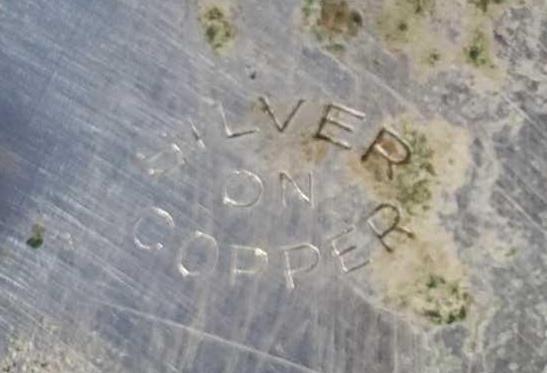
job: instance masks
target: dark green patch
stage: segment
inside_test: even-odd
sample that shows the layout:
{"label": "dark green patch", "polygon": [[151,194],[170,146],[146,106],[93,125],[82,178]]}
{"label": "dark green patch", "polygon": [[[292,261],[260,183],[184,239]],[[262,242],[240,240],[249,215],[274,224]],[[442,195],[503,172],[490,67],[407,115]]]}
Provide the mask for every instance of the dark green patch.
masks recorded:
{"label": "dark green patch", "polygon": [[517,252],[517,249],[513,247],[514,248],[512,248],[506,253],[506,257],[510,257],[514,256]]}
{"label": "dark green patch", "polygon": [[481,48],[478,46],[477,46],[474,45],[469,48],[469,57],[473,63],[478,63],[482,53],[483,53]]}
{"label": "dark green patch", "polygon": [[406,212],[413,216],[420,211],[427,211],[430,207],[428,204],[432,197],[431,186],[435,182],[433,178],[436,174],[432,163],[433,155],[433,151],[428,144],[425,134],[406,128],[403,135],[409,146],[411,151],[411,158],[409,163],[399,168],[395,180],[396,198]]}
{"label": "dark green patch", "polygon": [[427,282],[426,285],[429,288],[435,288],[439,285],[444,285],[446,282],[444,278],[440,276],[431,274],[429,277]]}
{"label": "dark green patch", "polygon": [[488,48],[489,44],[486,35],[480,31],[476,31],[469,45],[465,48],[465,52],[467,61],[476,67],[490,65],[490,60],[488,52]]}
{"label": "dark green patch", "polygon": [[326,49],[331,52],[336,53],[340,53],[344,51],[345,49],[345,45],[341,43],[333,43],[325,46]]}
{"label": "dark green patch", "polygon": [[319,9],[318,4],[318,0],[304,0],[304,3],[302,7],[302,11],[305,17],[307,18],[312,16],[314,12],[315,12]]}
{"label": "dark green patch", "polygon": [[437,64],[441,59],[441,54],[437,51],[436,50],[430,52],[427,57],[427,63],[432,66]]}
{"label": "dark green patch", "polygon": [[223,11],[218,6],[214,6],[210,8],[202,15],[201,20],[206,38],[208,42],[215,51],[219,50],[223,48],[232,41],[235,35],[235,30],[231,23],[227,19]]}
{"label": "dark green patch", "polygon": [[464,320],[467,316],[467,309],[471,302],[471,298],[467,292],[463,290],[459,282],[455,281],[447,281],[443,276],[436,274],[431,274],[426,278],[425,289],[418,284],[418,293],[422,296],[425,301],[424,307],[421,314],[431,322],[435,324],[452,324]]}
{"label": "dark green patch", "polygon": [[447,324],[451,324],[457,321],[457,318],[455,314],[451,313],[450,313],[447,318],[446,323]]}
{"label": "dark green patch", "polygon": [[358,11],[354,10],[351,10],[348,22],[348,28],[349,34],[353,36],[357,35],[360,29],[363,25],[363,20],[361,15]]}
{"label": "dark green patch", "polygon": [[427,12],[431,12],[434,8],[434,4],[435,4],[434,0],[405,0],[412,8],[413,12],[417,14],[423,14]]}
{"label": "dark green patch", "polygon": [[213,21],[216,20],[220,20],[224,19],[224,14],[220,8],[216,7],[212,7],[204,14],[204,18],[207,20]]}
{"label": "dark green patch", "polygon": [[45,232],[45,228],[42,225],[38,224],[34,224],[32,228],[32,236],[27,239],[26,244],[30,247],[34,249],[38,249],[39,248],[43,245],[44,241],[43,237]]}
{"label": "dark green patch", "polygon": [[476,6],[481,10],[486,13],[492,3],[497,4],[501,4],[506,0],[470,0],[470,2]]}
{"label": "dark green patch", "polygon": [[466,307],[464,306],[463,305],[460,309],[459,313],[458,314],[458,319],[463,320],[466,318],[467,314]]}

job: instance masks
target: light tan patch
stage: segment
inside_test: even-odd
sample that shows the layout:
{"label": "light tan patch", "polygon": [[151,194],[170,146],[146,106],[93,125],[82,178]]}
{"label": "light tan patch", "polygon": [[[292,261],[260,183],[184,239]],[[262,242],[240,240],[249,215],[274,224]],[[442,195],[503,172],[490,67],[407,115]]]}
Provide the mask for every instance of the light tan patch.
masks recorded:
{"label": "light tan patch", "polygon": [[456,249],[449,234],[440,228],[436,221],[423,222],[419,225],[411,225],[416,238],[411,239],[400,236],[397,241],[397,248],[391,253],[382,249],[376,251],[372,257],[371,276],[373,282],[384,295],[384,302],[400,310],[410,312],[421,319],[437,324],[448,324],[466,319],[471,301],[471,293],[467,279],[467,274],[456,253]]}
{"label": "light tan patch", "polygon": [[[255,154],[266,161],[273,168],[299,173],[301,171],[314,169],[322,163],[328,154],[330,144],[326,141],[317,139],[315,135],[322,117],[322,104],[317,101],[306,101],[300,107],[283,131],[279,131],[261,103],[257,102],[251,108],[244,122],[255,125],[260,129],[260,134],[256,136],[256,141],[253,145]],[[271,102],[270,107],[281,125],[294,108],[299,99]]]}
{"label": "light tan patch", "polygon": [[[402,233],[390,233],[386,239],[395,250],[389,252],[380,246],[373,254],[370,266],[372,283],[374,287],[388,305],[423,320],[438,324],[447,324],[465,319],[472,300],[465,267],[458,258],[456,245],[452,236],[442,228],[438,216],[440,212],[448,213],[455,209],[452,193],[465,182],[467,169],[470,163],[469,147],[470,138],[466,130],[450,125],[439,118],[422,124],[409,114],[388,121],[385,125],[401,135],[411,146],[414,154],[409,164],[394,166],[392,180],[387,175],[387,161],[379,156],[369,158],[363,162],[354,156],[350,158],[348,176],[353,179],[357,177],[362,188],[378,203],[389,202],[401,208],[401,225],[415,233],[413,239]],[[419,198],[410,202],[401,198],[406,195],[397,179],[409,171],[413,170],[407,185],[413,188],[412,177],[416,177],[415,182],[420,183],[425,179],[427,184],[427,198]],[[429,286],[432,278],[438,279],[436,286]],[[420,138],[418,150],[412,147],[416,145],[416,137]],[[418,158],[415,152],[422,153]]]}
{"label": "light tan patch", "polygon": [[[439,208],[441,204],[446,204],[451,201],[443,201],[443,194],[450,194],[463,184],[466,170],[470,162],[469,148],[470,142],[469,135],[464,129],[450,125],[444,121],[436,119],[425,125],[418,125],[419,120],[408,115],[386,121],[384,127],[393,129],[397,133],[412,146],[415,141],[419,148],[413,150],[409,164],[397,165],[393,167],[393,180],[389,179],[387,169],[387,160],[374,153],[364,162],[352,155],[348,157],[349,168],[351,172],[351,177],[357,177],[362,180],[362,184],[371,193],[373,198],[379,201],[389,201],[396,202],[404,208],[407,215],[416,215],[423,218],[434,207]],[[424,179],[427,184],[429,198],[420,198],[415,202],[406,200],[404,195],[410,192],[405,183],[421,183]],[[404,183],[397,182],[402,178],[407,178]]]}
{"label": "light tan patch", "polygon": [[[388,49],[406,54],[410,59],[412,68],[418,79],[423,80],[440,71],[445,71],[456,66],[464,69],[472,75],[475,88],[480,91],[490,91],[498,89],[505,81],[506,73],[506,64],[496,57],[496,45],[493,39],[493,24],[509,6],[519,5],[509,1],[498,3],[491,1],[486,10],[467,0],[433,0],[427,1],[405,0],[385,0],[382,12],[378,19],[379,32]],[[476,34],[481,34],[481,59],[469,58],[469,52],[477,42]],[[420,12],[416,12],[417,3],[424,3]]]}

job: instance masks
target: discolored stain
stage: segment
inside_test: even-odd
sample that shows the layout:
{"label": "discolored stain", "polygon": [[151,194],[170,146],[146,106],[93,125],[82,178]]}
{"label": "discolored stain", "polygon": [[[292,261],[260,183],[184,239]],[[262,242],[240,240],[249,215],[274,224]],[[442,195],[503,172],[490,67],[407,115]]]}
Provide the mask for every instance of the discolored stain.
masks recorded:
{"label": "discolored stain", "polygon": [[26,244],[30,247],[34,249],[38,249],[42,246],[44,242],[44,238],[45,228],[44,226],[38,223],[37,223],[32,226],[31,236],[26,240]]}
{"label": "discolored stain", "polygon": [[490,48],[489,41],[486,36],[481,30],[477,30],[473,36],[468,46],[464,48],[464,50],[467,62],[471,64],[476,67],[487,66],[493,67],[489,53]]}
{"label": "discolored stain", "polygon": [[455,66],[459,66],[468,69],[477,89],[483,88],[489,90],[499,88],[505,79],[506,74],[504,61],[496,57],[496,43],[494,37],[495,24],[507,7],[520,5],[520,3],[500,0],[467,0],[459,3],[447,0],[384,0],[381,11],[377,16],[377,27],[379,35],[387,47],[393,51],[408,56],[417,78],[424,78],[441,71],[447,71]]}
{"label": "discolored stain", "polygon": [[[385,122],[383,127],[397,133],[408,146],[411,152],[409,162],[393,166],[393,178],[385,172],[388,166],[385,158],[373,152],[365,161],[350,158],[348,177],[357,183],[377,203],[389,202],[400,209],[401,217],[400,226],[413,233],[395,232],[386,237],[393,250],[387,251],[381,246],[372,254],[370,267],[373,286],[387,306],[412,316],[419,322],[440,325],[449,324],[465,320],[472,309],[472,290],[469,286],[466,268],[457,255],[457,245],[453,238],[441,225],[438,215],[444,212],[450,202],[445,198],[466,181],[466,171],[470,162],[469,146],[471,142],[466,131],[437,119],[426,121],[417,119],[410,115],[404,115]],[[381,147],[391,155],[401,150],[393,142],[385,140]]]}
{"label": "discolored stain", "polygon": [[231,45],[236,34],[234,26],[228,18],[225,11],[219,6],[214,5],[206,9],[201,16],[200,19],[206,39],[210,46],[217,52],[222,50]]}
{"label": "discolored stain", "polygon": [[328,153],[328,143],[309,136],[309,134],[303,134],[301,144],[301,150],[303,157],[307,163],[315,164],[319,163],[324,160]]}
{"label": "discolored stain", "polygon": [[433,11],[435,4],[435,0],[404,0],[403,2],[407,3],[410,6],[414,13],[419,15],[424,13]]}
{"label": "discolored stain", "polygon": [[506,1],[502,0],[469,0],[470,3],[474,5],[481,10],[486,13],[490,9],[493,4],[498,4],[496,5],[502,4]]}
{"label": "discolored stain", "polygon": [[[420,211],[425,211],[431,208],[432,193],[431,189],[436,182],[437,175],[434,164],[434,151],[425,132],[417,129],[409,122],[405,122],[402,126],[401,137],[409,146],[411,153],[410,161],[398,167],[393,180],[389,180],[386,173],[386,161],[380,156],[373,153],[368,161],[361,163],[363,167],[374,176],[374,184],[378,190],[383,190],[383,194],[387,197],[396,200],[406,214],[413,215]],[[393,139],[383,138],[379,143],[387,152],[401,159],[401,150]],[[389,183],[388,187],[377,184]]]}
{"label": "discolored stain", "polygon": [[319,42],[328,50],[332,52],[341,52],[345,50],[348,40],[356,36],[363,25],[363,18],[360,12],[352,7],[344,0],[305,0],[302,9],[305,24],[314,35]]}

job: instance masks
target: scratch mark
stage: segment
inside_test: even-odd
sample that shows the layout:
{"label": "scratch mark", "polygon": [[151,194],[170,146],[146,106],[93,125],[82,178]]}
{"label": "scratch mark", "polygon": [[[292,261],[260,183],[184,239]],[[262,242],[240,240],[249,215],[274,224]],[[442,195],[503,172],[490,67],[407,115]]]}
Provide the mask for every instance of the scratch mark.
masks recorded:
{"label": "scratch mark", "polygon": [[135,309],[111,303],[92,300],[90,302],[120,311],[140,318],[146,320],[182,330],[190,334],[198,337],[204,340],[228,346],[237,350],[255,355],[283,366],[293,368],[305,373],[322,373],[298,364],[286,359],[272,355],[266,352],[258,350],[252,347],[230,340],[221,337],[183,324],[172,320],[155,316],[155,315],[139,311]]}
{"label": "scratch mark", "polygon": [[[115,267],[112,266],[104,261],[92,251],[85,250],[85,252],[91,260],[98,264],[114,279],[120,282],[124,286],[130,289],[141,293],[144,289],[138,282]],[[89,228],[89,225],[86,225],[77,218],[70,214],[47,199],[38,199],[31,195],[31,199],[39,205],[46,205],[61,214],[64,218],[84,232],[98,238],[112,248],[119,248],[106,237],[98,234]],[[87,210],[85,206],[78,204],[82,209]]]}
{"label": "scratch mark", "polygon": [[545,136],[543,131],[541,130],[542,126],[533,118],[525,111],[521,108],[512,100],[507,96],[503,94],[501,96],[509,105],[512,108],[525,119],[529,122],[532,127],[538,132],[542,140],[545,140]]}
{"label": "scratch mark", "polygon": [[[46,95],[48,90],[55,79],[59,70],[60,64],[67,52],[64,48],[59,54],[54,63],[53,68],[44,85],[40,90],[37,101],[31,112],[28,122],[28,125],[32,123],[38,114],[39,109]],[[74,30],[79,30],[80,26],[83,21],[85,17],[85,13],[82,12],[79,17],[70,31],[70,36],[67,41],[67,45],[72,45],[74,39],[78,33]]]}
{"label": "scratch mark", "polygon": [[520,331],[516,331],[516,335],[529,347],[540,357],[544,357],[544,356],[541,352],[532,342],[522,335]]}
{"label": "scratch mark", "polygon": [[[208,302],[210,298],[209,289],[210,291],[210,282],[207,282],[207,285],[201,291],[198,301],[199,305],[198,306],[197,316],[194,316],[191,322],[191,328],[198,330],[197,327],[203,327],[205,320],[205,312],[208,308]],[[199,338],[196,343],[192,343],[189,347],[185,349],[184,354],[182,360],[185,365],[189,370],[193,370],[191,365],[194,361],[197,355],[199,349],[199,345],[202,338]]]}
{"label": "scratch mark", "polygon": [[4,275],[0,273],[0,279],[6,281],[6,282],[11,284],[17,288],[21,289],[25,289],[29,287],[24,285],[26,284],[17,281],[16,280]]}
{"label": "scratch mark", "polygon": [[[538,191],[534,186],[531,186],[524,181],[528,178],[522,177],[515,167],[511,167],[507,164],[507,170],[510,171],[503,174],[507,175],[508,174],[513,181],[519,183],[519,189],[523,190],[530,194],[534,196],[543,203],[547,202],[546,197],[542,193],[542,191]],[[542,172],[531,165],[530,168],[537,172],[539,174]]]}
{"label": "scratch mark", "polygon": [[[255,315],[255,311],[259,309],[259,307],[256,307],[256,297],[258,293],[259,287],[259,282],[255,281],[251,292],[247,298],[248,300],[245,305],[245,309],[250,310],[250,312],[245,318],[245,322],[239,334],[240,338],[243,338],[247,336],[252,320]],[[229,362],[225,371],[229,373],[236,373],[237,365],[239,361],[239,355],[234,355],[230,357]]]}
{"label": "scratch mark", "polygon": [[534,219],[517,201],[504,190],[496,184],[495,188],[504,199],[508,202],[528,220],[533,226],[542,232],[547,232],[546,228],[541,225],[537,222]]}
{"label": "scratch mark", "polygon": [[[278,313],[278,317],[272,328],[271,328],[269,332],[270,336],[268,340],[264,345],[266,349],[267,350],[271,350],[274,344],[282,326],[285,322],[285,321],[287,314],[285,311],[283,314],[279,315],[279,311]],[[264,365],[266,359],[262,358],[259,362],[256,368],[256,371],[260,371]]]}

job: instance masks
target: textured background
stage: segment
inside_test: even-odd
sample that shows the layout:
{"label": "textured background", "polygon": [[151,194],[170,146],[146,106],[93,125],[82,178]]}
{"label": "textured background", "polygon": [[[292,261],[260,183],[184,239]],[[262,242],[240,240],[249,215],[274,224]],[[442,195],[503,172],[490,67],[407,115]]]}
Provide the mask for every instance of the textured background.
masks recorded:
{"label": "textured background", "polygon": [[[369,23],[343,58],[323,50],[293,21],[301,6],[297,1],[242,1],[231,3],[238,32],[233,48],[225,54],[214,53],[204,40],[197,3],[181,0],[0,0],[0,355],[8,372],[41,361],[40,371],[83,372],[467,372],[547,372],[547,9],[545,3],[537,2],[522,8],[507,8],[495,24],[503,39],[497,52],[506,63],[507,79],[493,92],[476,91],[456,67],[424,80],[415,78],[405,57],[387,50]],[[337,148],[330,145],[323,167],[313,168],[301,160],[289,130],[282,141],[268,119],[249,123],[247,109],[262,94],[290,104],[303,97],[313,102],[338,101],[367,113],[366,126],[357,130],[361,146],[371,139],[385,118],[411,110],[424,117],[438,116],[469,133],[471,163],[462,186],[449,196],[454,202],[453,210],[439,214],[443,227],[451,234],[474,287],[485,293],[484,315],[475,323],[423,328],[389,308],[358,274],[341,274],[324,242],[342,222],[351,221],[372,205],[368,194],[343,178]],[[220,248],[217,267],[207,275],[184,279],[177,269],[178,251],[197,229],[215,236]],[[264,196],[253,209],[235,210],[222,205],[222,185],[232,169],[249,169],[263,177]],[[277,173],[300,163],[312,170],[317,188],[314,210],[297,200],[284,210],[280,204]],[[309,241],[321,249],[321,263],[290,291],[286,288],[280,247]],[[242,277],[230,284],[230,244],[258,246],[269,254],[269,269],[259,276]],[[134,243],[134,227],[141,217],[148,230],[139,232],[149,243],[160,236],[165,246],[159,251],[140,250]],[[187,160],[183,166],[168,154],[151,166],[138,160],[169,148],[175,140]],[[259,127],[261,132],[228,140],[224,134],[219,102],[233,128]],[[35,251],[24,244],[37,221],[46,227],[44,246]],[[174,222],[173,230],[148,213],[153,206],[168,211]],[[188,125],[193,121],[206,147],[196,142]],[[159,176],[147,175],[147,166],[170,170]],[[516,250],[511,256],[495,251],[505,243]],[[360,6],[376,9],[382,2],[366,1]],[[485,243],[485,232],[496,238]],[[19,361],[8,371],[9,360]]]}

